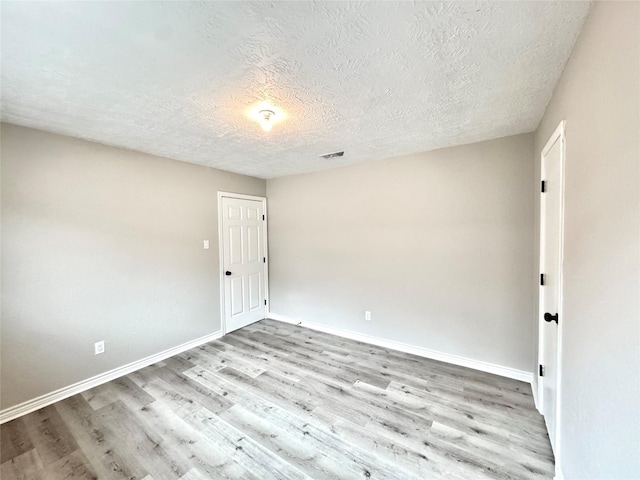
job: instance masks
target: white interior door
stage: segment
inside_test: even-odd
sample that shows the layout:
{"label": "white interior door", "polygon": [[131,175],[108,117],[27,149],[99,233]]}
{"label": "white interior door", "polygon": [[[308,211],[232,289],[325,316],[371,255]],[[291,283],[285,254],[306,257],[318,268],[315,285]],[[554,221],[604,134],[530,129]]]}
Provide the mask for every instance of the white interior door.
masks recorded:
{"label": "white interior door", "polygon": [[266,275],[264,199],[253,199],[221,196],[221,250],[222,268],[224,331],[228,333],[265,318],[266,314]]}
{"label": "white interior door", "polygon": [[539,373],[539,390],[541,406],[554,452],[557,451],[557,434],[559,378],[559,355],[561,315],[562,253],[564,140],[564,125],[562,122],[543,150],[541,162],[542,166],[541,212],[540,267],[541,278],[540,282],[539,337],[539,362],[541,366]]}

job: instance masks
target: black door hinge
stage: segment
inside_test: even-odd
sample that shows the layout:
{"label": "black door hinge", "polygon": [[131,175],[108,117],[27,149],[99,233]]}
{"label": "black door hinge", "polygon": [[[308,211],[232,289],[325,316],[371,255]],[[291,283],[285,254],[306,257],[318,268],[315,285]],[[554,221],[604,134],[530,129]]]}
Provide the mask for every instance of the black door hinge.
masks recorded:
{"label": "black door hinge", "polygon": [[264,302],[265,306],[267,305],[267,301],[265,298]]}
{"label": "black door hinge", "polygon": [[559,321],[559,313],[553,314],[546,312],[543,317],[545,321],[550,323],[550,322],[554,321],[557,325]]}
{"label": "black door hinge", "polygon": [[263,257],[263,263],[266,263],[266,257]]}
{"label": "black door hinge", "polygon": [[265,220],[265,216],[263,213],[262,217],[263,221]]}
{"label": "black door hinge", "polygon": [[545,278],[543,273],[541,273],[540,276],[540,286],[544,286],[545,284]]}
{"label": "black door hinge", "polygon": [[546,192],[546,183],[543,179],[541,182],[541,191],[542,193]]}
{"label": "black door hinge", "polygon": [[544,369],[543,365],[539,365],[539,376],[542,377],[544,376]]}

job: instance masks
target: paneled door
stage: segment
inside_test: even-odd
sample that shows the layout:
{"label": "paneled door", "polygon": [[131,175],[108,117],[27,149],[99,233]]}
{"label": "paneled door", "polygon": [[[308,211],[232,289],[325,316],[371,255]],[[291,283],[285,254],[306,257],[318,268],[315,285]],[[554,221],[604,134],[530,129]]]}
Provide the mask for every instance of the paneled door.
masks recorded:
{"label": "paneled door", "polygon": [[241,198],[221,195],[221,257],[224,323],[224,332],[228,333],[265,318],[266,314],[266,265],[265,242],[265,199],[251,199],[245,196]]}
{"label": "paneled door", "polygon": [[557,423],[559,419],[559,393],[561,369],[561,358],[562,304],[563,186],[564,154],[565,148],[564,121],[556,130],[542,152],[541,163],[542,185],[541,183],[540,262],[539,348],[539,396],[542,412],[546,422],[549,436],[556,458],[558,457]]}

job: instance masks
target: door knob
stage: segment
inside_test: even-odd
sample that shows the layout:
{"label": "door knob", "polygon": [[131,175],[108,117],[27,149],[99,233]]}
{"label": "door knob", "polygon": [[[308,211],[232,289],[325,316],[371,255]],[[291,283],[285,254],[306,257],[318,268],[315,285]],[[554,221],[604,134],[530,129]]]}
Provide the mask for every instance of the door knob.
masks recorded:
{"label": "door knob", "polygon": [[225,271],[225,275],[228,276],[229,276],[233,273],[229,271]]}
{"label": "door knob", "polygon": [[558,324],[558,314],[553,315],[547,312],[547,313],[544,314],[544,319],[546,322],[550,322],[555,321],[556,324]]}

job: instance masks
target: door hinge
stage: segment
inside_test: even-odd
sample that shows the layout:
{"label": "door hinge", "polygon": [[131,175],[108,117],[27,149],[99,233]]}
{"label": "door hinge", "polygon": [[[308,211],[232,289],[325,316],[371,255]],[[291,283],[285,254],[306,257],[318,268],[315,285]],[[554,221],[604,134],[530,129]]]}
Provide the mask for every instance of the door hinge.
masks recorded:
{"label": "door hinge", "polygon": [[542,193],[546,192],[546,183],[543,179],[541,182],[541,191]]}
{"label": "door hinge", "polygon": [[544,369],[543,365],[539,365],[539,376],[542,377],[544,376]]}
{"label": "door hinge", "polygon": [[263,222],[265,220],[265,216],[263,213],[262,218]]}
{"label": "door hinge", "polygon": [[266,257],[263,257],[263,263],[266,263]]}
{"label": "door hinge", "polygon": [[557,325],[559,321],[559,313],[553,314],[546,312],[543,317],[545,321],[550,323],[550,322],[554,321]]}
{"label": "door hinge", "polygon": [[540,276],[540,286],[544,286],[545,284],[545,278],[543,273],[541,273]]}
{"label": "door hinge", "polygon": [[265,306],[267,305],[267,301],[265,298],[264,302]]}

